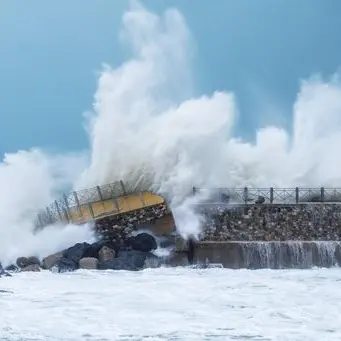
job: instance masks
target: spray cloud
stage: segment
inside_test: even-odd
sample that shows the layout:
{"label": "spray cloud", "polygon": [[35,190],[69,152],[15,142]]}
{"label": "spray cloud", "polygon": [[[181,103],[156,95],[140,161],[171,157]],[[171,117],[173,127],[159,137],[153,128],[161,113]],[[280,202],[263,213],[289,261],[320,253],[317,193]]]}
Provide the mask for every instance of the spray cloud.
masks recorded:
{"label": "spray cloud", "polygon": [[[28,243],[47,252],[46,247],[49,232],[41,235],[43,242],[37,244],[32,238],[32,222],[38,209],[49,203],[57,192],[68,183],[73,184],[76,189],[96,186],[121,179],[136,188],[153,190],[165,195],[169,201],[183,235],[195,235],[201,220],[193,214],[191,199],[187,199],[194,185],[201,187],[241,187],[245,186],[278,187],[338,186],[341,182],[341,156],[336,149],[341,142],[341,85],[337,75],[326,81],[317,77],[304,81],[293,106],[292,134],[279,127],[267,126],[257,131],[256,142],[250,143],[234,137],[234,128],[238,111],[234,93],[216,92],[196,98],[192,96],[190,61],[192,37],[181,14],[175,9],[166,10],[162,15],[151,13],[138,3],[134,3],[124,14],[121,39],[132,47],[132,59],[115,68],[105,66],[99,78],[92,113],[87,121],[90,143],[90,162],[85,167],[83,158],[78,156],[51,156],[36,150],[7,155],[0,167],[0,184],[3,190],[0,194],[1,249],[2,255],[14,255],[13,248],[20,249],[20,256]],[[84,240],[90,238],[88,229],[78,230],[71,226],[61,233],[66,244],[77,238]]]}

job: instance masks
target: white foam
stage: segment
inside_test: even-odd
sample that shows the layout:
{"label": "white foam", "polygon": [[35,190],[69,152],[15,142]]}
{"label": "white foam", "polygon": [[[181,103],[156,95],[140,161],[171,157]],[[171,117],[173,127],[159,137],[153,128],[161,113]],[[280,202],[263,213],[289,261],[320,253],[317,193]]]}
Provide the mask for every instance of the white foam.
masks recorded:
{"label": "white foam", "polygon": [[59,341],[140,340],[146,339],[159,341],[172,340],[260,340],[283,341],[303,340],[318,341],[322,340],[335,341],[341,339],[341,329],[339,319],[339,303],[341,299],[340,281],[340,269],[318,270],[265,270],[257,271],[216,269],[196,270],[170,268],[166,269],[150,269],[140,272],[94,272],[80,271],[70,274],[55,274],[47,272],[34,274],[20,273],[11,278],[2,278],[0,284],[0,288],[14,293],[0,293],[1,305],[4,312],[0,322],[1,339],[14,341],[30,339],[35,340]]}

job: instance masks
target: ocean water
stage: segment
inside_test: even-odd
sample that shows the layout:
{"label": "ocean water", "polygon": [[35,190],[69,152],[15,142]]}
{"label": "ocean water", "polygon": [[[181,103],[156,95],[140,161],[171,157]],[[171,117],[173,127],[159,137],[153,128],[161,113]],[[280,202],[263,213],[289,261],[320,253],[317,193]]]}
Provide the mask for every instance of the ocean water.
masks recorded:
{"label": "ocean water", "polygon": [[341,269],[289,270],[262,270],[258,271],[217,269],[200,270],[180,268],[149,269],[141,272],[102,272],[80,271],[69,274],[56,274],[48,272],[15,274],[12,278],[2,278],[0,282],[0,330],[1,340],[21,341],[50,340],[70,341],[143,340],[153,341],[160,340],[291,340],[341,340]]}

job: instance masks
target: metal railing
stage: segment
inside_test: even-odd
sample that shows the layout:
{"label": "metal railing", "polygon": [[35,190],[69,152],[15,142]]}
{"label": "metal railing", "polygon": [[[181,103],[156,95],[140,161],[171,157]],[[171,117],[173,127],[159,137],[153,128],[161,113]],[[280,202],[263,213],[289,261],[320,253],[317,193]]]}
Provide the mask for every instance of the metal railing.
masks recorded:
{"label": "metal railing", "polygon": [[[123,208],[122,203],[120,199],[133,194],[137,209],[153,205],[149,202],[146,202],[143,195],[149,193],[137,188],[132,188],[120,181],[109,184],[72,192],[68,194],[64,194],[60,199],[55,201],[38,214],[37,219],[37,226],[41,227],[59,222],[71,223],[83,223],[90,220],[93,220],[105,214],[117,214],[129,211]],[[341,203],[341,188],[272,188],[216,188],[206,189],[193,187],[193,194],[197,194],[204,190],[209,192],[205,194],[206,199],[200,202],[201,204],[230,203],[249,205],[250,204],[287,204],[312,203]]]}
{"label": "metal railing", "polygon": [[193,187],[193,194],[197,194],[203,191],[207,192],[203,195],[207,198],[203,199],[203,203],[219,203],[254,204],[287,204],[312,203],[341,203],[341,188],[298,188],[300,187],[292,188],[247,188],[249,187],[241,188],[222,188],[206,189]]}
{"label": "metal railing", "polygon": [[102,215],[109,214],[118,214],[124,211],[125,198],[130,195],[134,195],[134,203],[136,208],[141,208],[151,206],[151,202],[146,202],[144,195],[150,192],[143,192],[137,188],[131,188],[123,183],[123,180],[108,184],[78,191],[74,191],[68,194],[64,194],[60,199],[56,200],[42,211],[38,213],[36,224],[38,228],[59,222],[70,223],[83,223],[87,221],[96,219]]}

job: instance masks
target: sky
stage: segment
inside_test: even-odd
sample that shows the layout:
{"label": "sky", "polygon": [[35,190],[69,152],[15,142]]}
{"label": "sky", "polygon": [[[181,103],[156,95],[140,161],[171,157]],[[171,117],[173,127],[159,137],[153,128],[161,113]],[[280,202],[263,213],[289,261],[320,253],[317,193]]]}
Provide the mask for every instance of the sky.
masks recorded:
{"label": "sky", "polygon": [[[129,51],[119,38],[122,15],[129,3],[123,0],[69,1],[63,0],[57,1],[35,0],[27,1],[5,0],[0,3],[0,154],[38,146],[53,151],[85,150],[89,143],[83,124],[83,114],[91,109],[99,72],[104,62],[115,67],[131,56]],[[195,95],[209,94],[217,90],[231,91],[236,94],[240,113],[235,135],[251,139],[256,129],[270,123],[282,126],[290,131],[292,109],[301,81],[315,74],[329,76],[339,70],[341,58],[341,22],[339,18],[341,7],[339,0],[262,0],[258,1],[244,0],[187,1],[181,0],[151,0],[142,2],[147,8],[159,13],[170,7],[175,7],[183,14],[192,33],[193,45],[191,69]]]}

